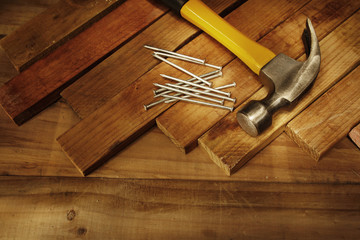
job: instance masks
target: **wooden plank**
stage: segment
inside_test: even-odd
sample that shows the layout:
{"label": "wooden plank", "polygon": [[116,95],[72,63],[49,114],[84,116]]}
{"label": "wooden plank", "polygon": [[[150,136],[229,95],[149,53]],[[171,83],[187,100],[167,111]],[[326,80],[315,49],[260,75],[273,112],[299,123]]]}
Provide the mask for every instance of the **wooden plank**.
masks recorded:
{"label": "wooden plank", "polygon": [[49,7],[57,2],[59,0],[45,0],[37,1],[15,0],[2,0],[0,3],[0,38],[4,37],[15,31],[18,27],[22,25],[37,15],[44,11]]}
{"label": "wooden plank", "polygon": [[[175,50],[201,31],[175,14],[171,12],[162,17],[150,26],[104,61],[62,92],[61,95],[80,117],[83,118],[87,116],[113,97],[123,89],[156,65],[158,61],[152,57],[149,50],[143,48],[144,45],[151,45],[170,50]],[[224,0],[220,1],[210,0],[204,1],[216,11],[219,12],[225,8],[230,7],[237,1],[233,0]]]}
{"label": "wooden plank", "polygon": [[[159,105],[149,111],[144,110],[143,105],[153,101],[153,95],[152,91],[154,82],[166,82],[158,75],[161,73],[166,73],[173,76],[184,77],[184,74],[180,75],[178,71],[164,63],[158,65],[126,88],[70,130],[58,138],[58,140],[64,151],[70,159],[82,174],[87,174],[118,152],[153,125],[157,116],[171,106],[170,104],[164,105]],[[230,61],[234,58],[232,54],[224,49],[220,44],[205,34],[200,35],[179,51],[190,56],[193,51],[202,52],[202,58],[213,59],[213,64],[218,65],[223,65]],[[187,63],[180,63],[188,70],[197,74],[201,74],[201,71],[206,72],[207,70],[195,64]],[[238,16],[237,11],[245,5],[243,5],[227,16],[227,19],[235,18],[232,20],[240,24],[242,21],[237,22]],[[262,12],[263,7],[260,8],[259,2],[254,1],[255,6],[259,7],[258,12]],[[254,15],[254,21],[249,21],[248,24],[252,23],[256,24]],[[276,19],[281,22],[281,17]],[[276,25],[276,21],[271,23]]]}
{"label": "wooden plank", "polygon": [[[278,15],[286,18],[286,14],[292,15],[289,19],[264,37],[260,35],[254,36],[249,36],[256,40],[260,39],[259,43],[270,48],[273,52],[278,53],[282,52],[293,58],[297,58],[304,52],[301,37],[301,32],[303,29],[298,26],[302,21],[305,25],[306,17],[317,20],[313,23],[320,41],[325,36],[345,19],[353,13],[358,6],[358,1],[354,1],[350,2],[345,0],[341,2],[332,0],[324,1],[316,0],[318,1],[312,1],[294,15],[282,2],[268,3],[271,7],[263,6],[269,12],[278,12],[272,16],[275,19],[279,18]],[[184,103],[179,103],[158,117],[156,121],[158,126],[182,151],[187,153],[197,146],[197,139],[228,113],[217,109]],[[224,69],[238,67],[239,69],[231,76],[227,76],[226,71],[224,75],[231,81],[236,81],[237,85],[236,89],[231,91],[236,100],[235,107],[238,106],[257,90],[259,89],[259,84],[256,84],[253,77],[249,78],[250,73],[241,66],[229,66]],[[265,28],[258,31],[263,32],[270,27],[266,25],[268,21],[273,21],[268,17],[264,17],[262,21],[256,23]],[[249,23],[245,20],[249,17],[242,13],[238,15],[244,15],[244,26]],[[296,5],[292,3],[289,7],[296,12]],[[334,9],[334,5],[342,6]],[[254,11],[248,11],[249,14]],[[297,40],[293,39],[298,36]]]}
{"label": "wooden plank", "polygon": [[[360,13],[358,12],[350,18],[321,41],[320,45],[322,53],[322,61],[321,70],[317,78],[309,92],[291,109],[278,111],[273,117],[273,122],[271,127],[258,137],[254,138],[246,134],[240,127],[236,119],[236,111],[226,117],[219,122],[210,130],[199,139],[199,143],[208,153],[211,159],[229,175],[233,173],[241,167],[257,153],[283,132],[286,124],[332,86],[341,78],[352,70],[358,65],[360,54],[356,47],[359,43],[360,38],[359,32],[354,30],[354,26],[358,24],[360,20]],[[263,98],[268,94],[263,87],[248,100]]]}
{"label": "wooden plank", "polygon": [[2,218],[0,229],[2,238],[9,239],[53,239],[57,238],[122,239],[173,239],[175,235],[177,239],[211,239],[220,237],[226,239],[309,239],[315,237],[322,239],[356,239],[360,233],[358,226],[360,219],[360,186],[343,184],[330,185],[318,184],[296,184],[229,182],[149,180],[132,180],[61,178],[15,178],[8,177],[0,179],[0,211]]}
{"label": "wooden plank", "polygon": [[352,129],[349,133],[349,136],[351,140],[355,143],[358,148],[360,148],[360,124],[357,125],[357,126]]}
{"label": "wooden plank", "polygon": [[112,10],[122,2],[117,0],[112,1],[104,0],[89,0],[77,1],[71,0],[69,1],[61,0],[48,8],[48,9],[18,28],[13,32],[0,41],[0,45],[4,48],[10,60],[19,71],[23,70],[65,42],[65,41],[74,36]]}
{"label": "wooden plank", "polygon": [[138,1],[134,0],[129,0],[100,20],[94,24],[89,28],[57,49],[51,54],[35,63],[28,69],[12,79],[0,88],[0,103],[14,123],[21,124],[26,121],[58,99],[60,91],[71,83],[89,67],[93,65],[103,57],[130,37],[149,24],[164,13],[164,10],[145,0]]}
{"label": "wooden plank", "polygon": [[347,75],[345,79],[342,80],[328,91],[309,107],[307,108],[286,126],[286,132],[291,139],[292,139],[313,158],[317,161],[332,147],[340,140],[346,136],[349,132],[360,120],[360,81],[357,80],[360,78],[360,69],[358,66],[351,74]]}

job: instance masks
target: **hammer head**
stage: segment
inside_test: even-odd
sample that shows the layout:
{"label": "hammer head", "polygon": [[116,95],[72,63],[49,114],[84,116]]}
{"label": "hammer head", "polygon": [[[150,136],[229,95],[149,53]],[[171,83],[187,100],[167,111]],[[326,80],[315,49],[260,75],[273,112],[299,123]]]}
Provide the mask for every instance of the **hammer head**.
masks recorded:
{"label": "hammer head", "polygon": [[259,76],[261,81],[269,90],[268,96],[262,100],[258,101],[251,101],[245,106],[237,112],[237,119],[242,128],[250,135],[254,137],[257,136],[270,126],[272,122],[272,114],[281,107],[291,104],[308,89],[317,76],[320,69],[320,64],[321,60],[319,43],[310,19],[307,19],[307,24],[303,34],[303,40],[308,58],[305,62],[299,62],[283,54],[280,54],[275,57],[261,69]]}

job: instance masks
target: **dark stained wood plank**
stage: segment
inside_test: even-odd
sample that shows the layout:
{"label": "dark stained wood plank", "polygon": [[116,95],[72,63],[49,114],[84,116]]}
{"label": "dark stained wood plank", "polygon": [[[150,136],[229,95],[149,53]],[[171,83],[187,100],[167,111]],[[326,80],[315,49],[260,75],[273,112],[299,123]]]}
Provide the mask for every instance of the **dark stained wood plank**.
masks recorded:
{"label": "dark stained wood plank", "polygon": [[[145,45],[150,45],[170,50],[174,50],[185,43],[201,31],[172,12],[169,12],[154,23],[100,64],[63,91],[61,95],[80,117],[84,118],[90,114],[109,100],[132,82],[144,74],[158,63],[152,56],[150,51],[142,47]],[[207,0],[206,3],[219,13],[226,8],[232,8],[234,3],[239,4],[234,0]]]}
{"label": "dark stained wood plank", "polygon": [[0,88],[0,103],[10,117],[16,124],[21,124],[29,119],[55,101],[60,97],[59,93],[87,69],[93,65],[107,54],[140,30],[149,24],[165,12],[161,5],[160,8],[145,0],[138,1],[134,0],[129,0],[124,3],[113,11],[84,31],[57,49],[46,57],[40,60],[19,75],[13,78]]}
{"label": "dark stained wood plank", "polygon": [[23,178],[7,177],[0,179],[0,211],[2,222],[0,228],[2,238],[27,239],[79,238],[102,239],[171,239],[175,238],[180,239],[240,239],[244,238],[259,239],[307,239],[315,237],[322,239],[356,239],[360,234],[358,226],[360,219],[360,185],[289,184],[229,182],[150,180],[128,180],[77,178]]}
{"label": "dark stained wood plank", "polygon": [[40,0],[36,1],[26,0],[2,0],[0,3],[0,38],[4,37],[15,31],[18,27],[29,21],[31,19],[59,1],[60,0]]}
{"label": "dark stained wood plank", "polygon": [[10,60],[20,72],[62,44],[67,40],[80,32],[92,23],[96,21],[119,5],[122,1],[115,0],[111,1],[105,0],[84,0],[80,1],[74,0],[60,0],[55,4],[51,5],[48,9],[38,15],[18,28],[0,41],[0,45],[4,48]]}
{"label": "dark stained wood plank", "polygon": [[[273,122],[271,127],[259,136],[255,138],[249,136],[243,131],[237,122],[236,117],[236,111],[223,119],[199,139],[199,144],[206,150],[213,161],[229,175],[235,172],[248,161],[257,153],[283,132],[287,123],[295,117],[309,105],[330,88],[345,75],[347,74],[357,66],[360,58],[360,54],[356,47],[359,43],[360,38],[359,32],[354,30],[354,26],[360,21],[360,13],[358,11],[321,41],[320,45],[322,53],[322,63],[320,73],[311,89],[300,100],[292,109],[283,109],[277,112],[273,117]],[[263,99],[268,93],[263,87],[248,100]]]}
{"label": "dark stained wood plank", "polygon": [[317,161],[340,140],[344,138],[349,132],[360,120],[360,80],[360,68],[358,67],[348,75],[323,95],[294,119],[288,123],[285,130],[289,137],[292,139],[314,159]]}
{"label": "dark stained wood plank", "polygon": [[[111,157],[151,127],[154,123],[157,116],[171,106],[170,104],[164,105],[159,105],[148,111],[144,111],[143,105],[153,101],[153,95],[152,91],[154,82],[165,82],[158,74],[165,73],[173,76],[184,77],[185,75],[180,75],[178,70],[163,63],[158,65],[144,75],[126,88],[74,127],[58,138],[58,140],[64,151],[70,159],[82,174],[87,174]],[[183,47],[180,52],[188,55],[192,52],[201,50],[201,52],[206,58],[213,59],[213,64],[218,65],[224,65],[234,58],[232,54],[206,34],[202,34]],[[189,63],[182,63],[180,64],[193,73],[200,74],[206,72],[205,68],[201,68],[197,65]],[[249,5],[242,5],[233,12],[228,15],[227,18],[238,24],[243,23],[243,19],[238,19],[238,9]],[[254,1],[251,9],[255,6],[259,8],[260,13],[262,8],[259,7],[258,1]],[[256,17],[253,19],[249,20],[248,24],[254,23],[254,28],[256,25]],[[269,26],[276,26],[276,19]],[[283,19],[278,16],[277,21],[281,22]],[[293,7],[293,2],[288,4]]]}
{"label": "dark stained wood plank", "polygon": [[[301,7],[302,2],[297,5],[293,3],[289,6],[279,1],[272,3],[268,2],[269,6],[262,4],[263,8],[267,10],[266,12],[276,12],[281,16],[286,18],[286,14],[292,15],[288,20],[269,33],[264,37],[258,34],[252,36],[244,33],[255,40],[261,39],[259,43],[269,48],[277,54],[284,53],[291,57],[296,59],[303,54],[304,50],[303,44],[301,38],[302,31],[305,26],[306,18],[314,19],[314,25],[319,41],[347,18],[360,6],[358,1],[350,1],[318,0],[312,1],[294,14],[292,11],[296,11],[297,7]],[[227,112],[213,108],[185,103],[178,103],[155,120],[158,126],[183,152],[188,152],[197,146],[197,139],[227,114]],[[237,81],[237,89],[231,90],[232,96],[236,98],[235,108],[238,106],[257,90],[259,89],[259,84],[255,83],[252,73],[238,65],[234,66],[227,65],[224,69],[237,67],[237,70],[231,70],[234,74],[228,77],[230,81]],[[273,20],[268,16],[256,22],[261,27],[258,32],[264,32],[271,27],[266,26]],[[247,11],[238,15],[244,16],[243,25],[247,25],[251,27],[246,20],[250,18],[246,14],[250,14],[255,11]],[[273,19],[278,19],[279,17],[273,14]],[[240,26],[239,29],[246,29],[246,26]],[[304,27],[299,27],[299,23],[303,23]],[[227,77],[226,71],[224,76]]]}

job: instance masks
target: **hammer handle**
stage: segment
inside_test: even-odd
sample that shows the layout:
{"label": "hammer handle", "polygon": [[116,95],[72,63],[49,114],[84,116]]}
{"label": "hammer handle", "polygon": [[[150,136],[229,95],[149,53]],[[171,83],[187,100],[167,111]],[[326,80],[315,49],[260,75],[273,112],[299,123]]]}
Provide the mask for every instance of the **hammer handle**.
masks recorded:
{"label": "hammer handle", "polygon": [[255,73],[259,75],[261,68],[276,56],[273,52],[254,41],[250,39],[239,31],[218,15],[201,1],[199,0],[179,0],[175,1],[163,0],[167,5],[180,12],[181,16],[207,33],[218,41],[238,57]]}

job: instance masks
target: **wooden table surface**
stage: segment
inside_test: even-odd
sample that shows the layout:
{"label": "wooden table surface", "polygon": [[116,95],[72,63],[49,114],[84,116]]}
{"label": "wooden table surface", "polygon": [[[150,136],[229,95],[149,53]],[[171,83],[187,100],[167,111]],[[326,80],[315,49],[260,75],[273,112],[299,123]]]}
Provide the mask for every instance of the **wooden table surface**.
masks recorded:
{"label": "wooden table surface", "polygon": [[[236,173],[229,177],[211,161],[208,155],[199,147],[188,154],[183,153],[155,126],[105,164],[84,179],[61,150],[56,138],[81,120],[64,101],[60,100],[20,127],[15,125],[1,108],[0,118],[0,239],[69,239],[73,238],[98,239],[360,239],[360,151],[348,138],[344,138],[331,149],[320,161],[316,162],[284,134],[280,136],[261,151]],[[55,2],[54,0],[29,1],[22,0],[10,1],[0,1],[0,35],[5,36]],[[1,50],[0,55],[0,86],[18,73]]]}

